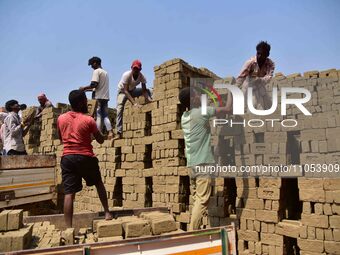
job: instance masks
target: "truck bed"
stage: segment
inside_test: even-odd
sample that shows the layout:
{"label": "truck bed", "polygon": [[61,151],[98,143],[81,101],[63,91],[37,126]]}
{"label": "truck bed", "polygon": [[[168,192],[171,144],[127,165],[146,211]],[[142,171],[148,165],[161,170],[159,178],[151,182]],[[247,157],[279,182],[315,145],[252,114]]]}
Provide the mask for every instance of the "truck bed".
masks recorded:
{"label": "truck bed", "polygon": [[55,191],[56,182],[55,169],[56,161],[55,156],[49,155],[29,155],[25,156],[0,156],[0,208],[3,208],[53,199],[56,194]]}
{"label": "truck bed", "polygon": [[[166,254],[179,255],[187,255],[206,254],[215,255],[219,254],[224,255],[231,254],[236,255],[236,245],[235,224],[232,225],[201,230],[178,233],[171,233],[153,236],[142,237],[106,242],[99,242],[88,244],[81,244],[71,245],[49,248],[25,250],[6,253],[7,254],[33,254],[76,255],[80,255],[84,254],[89,255],[123,254],[128,255],[156,255]],[[55,214],[57,215],[29,216],[24,218],[24,223],[32,223],[44,221],[48,221],[52,224],[59,228],[64,229],[64,219],[62,214]],[[79,213],[74,215],[75,228],[86,227],[92,225],[92,221],[99,218],[103,218],[103,213]],[[155,211],[168,212],[168,208],[161,207],[159,208],[127,209],[122,209],[111,211],[114,217],[138,215],[144,212],[150,212]]]}

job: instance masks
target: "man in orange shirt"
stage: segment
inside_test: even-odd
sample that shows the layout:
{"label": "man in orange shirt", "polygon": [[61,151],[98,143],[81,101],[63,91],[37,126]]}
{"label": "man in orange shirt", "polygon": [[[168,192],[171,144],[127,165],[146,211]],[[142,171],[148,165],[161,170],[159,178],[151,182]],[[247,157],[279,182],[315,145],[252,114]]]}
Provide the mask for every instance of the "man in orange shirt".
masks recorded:
{"label": "man in orange shirt", "polygon": [[96,123],[92,117],[85,115],[88,111],[87,104],[87,99],[84,91],[78,90],[72,90],[69,95],[69,101],[73,110],[59,116],[57,124],[59,136],[64,146],[63,153],[61,160],[62,178],[65,196],[64,201],[64,212],[66,225],[72,228],[73,204],[76,193],[82,190],[82,177],[86,182],[87,187],[95,185],[101,202],[105,212],[105,219],[112,219],[108,206],[107,195],[105,187],[102,181],[99,169],[98,161],[93,152],[91,135],[93,135],[98,143],[104,143],[104,137],[98,129]]}

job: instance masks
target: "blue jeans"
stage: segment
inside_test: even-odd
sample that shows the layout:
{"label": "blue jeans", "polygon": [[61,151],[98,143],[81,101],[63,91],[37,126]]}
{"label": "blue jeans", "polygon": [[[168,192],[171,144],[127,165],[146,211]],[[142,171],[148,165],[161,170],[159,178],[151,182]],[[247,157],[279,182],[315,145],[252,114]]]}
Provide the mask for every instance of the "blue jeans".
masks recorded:
{"label": "blue jeans", "polygon": [[[122,134],[123,128],[123,116],[124,108],[125,104],[128,99],[124,92],[119,92],[117,98],[117,116],[116,123],[117,133]],[[129,91],[130,94],[133,98],[141,96],[143,93],[142,88],[136,88],[133,90]],[[149,89],[147,89],[147,94],[148,92],[149,97],[151,97],[151,93]]]}
{"label": "blue jeans", "polygon": [[97,99],[98,104],[97,108],[97,112],[96,123],[99,130],[102,130],[102,124],[103,122],[105,126],[107,131],[111,131],[112,130],[112,126],[110,121],[108,117],[108,100],[104,99]]}

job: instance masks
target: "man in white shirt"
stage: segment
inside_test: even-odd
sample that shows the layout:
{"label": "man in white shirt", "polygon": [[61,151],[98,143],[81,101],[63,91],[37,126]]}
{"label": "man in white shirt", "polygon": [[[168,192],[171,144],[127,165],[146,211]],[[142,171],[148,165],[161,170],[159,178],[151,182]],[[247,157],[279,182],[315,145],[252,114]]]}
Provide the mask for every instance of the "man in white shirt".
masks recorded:
{"label": "man in white shirt", "polygon": [[[148,103],[151,101],[151,95],[150,91],[146,87],[146,79],[141,72],[142,68],[142,64],[140,60],[134,60],[131,66],[131,70],[124,72],[120,81],[118,85],[117,106],[117,116],[116,123],[117,133],[115,139],[119,139],[122,137],[123,127],[123,117],[124,107],[127,100],[129,100],[134,107],[141,107],[133,98],[143,95]],[[141,83],[142,88],[135,88]]]}
{"label": "man in white shirt", "polygon": [[108,111],[109,91],[109,77],[106,71],[102,69],[101,63],[101,59],[98,57],[92,57],[87,63],[94,69],[90,85],[84,87],[80,87],[80,90],[87,91],[93,91],[94,95],[93,98],[97,100],[98,104],[97,111],[96,123],[99,130],[102,130],[102,124],[103,122],[109,134],[109,138],[113,136],[113,132],[111,123],[108,117]]}
{"label": "man in white shirt", "polygon": [[4,142],[4,120],[8,115],[8,114],[4,107],[0,107],[0,155],[4,154],[3,148]]}
{"label": "man in white shirt", "polygon": [[11,100],[6,103],[6,109],[8,114],[4,121],[4,126],[1,128],[3,129],[4,149],[7,155],[27,155],[24,143],[23,138],[27,133],[31,124],[33,124],[29,118],[25,123],[20,121],[21,119],[18,114],[20,110],[20,106],[17,100]]}

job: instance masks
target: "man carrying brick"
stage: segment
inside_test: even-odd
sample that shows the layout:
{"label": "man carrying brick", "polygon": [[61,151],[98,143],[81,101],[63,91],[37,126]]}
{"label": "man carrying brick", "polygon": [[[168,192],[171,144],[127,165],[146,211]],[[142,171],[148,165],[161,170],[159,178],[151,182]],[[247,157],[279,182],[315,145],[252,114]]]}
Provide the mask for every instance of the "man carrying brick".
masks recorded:
{"label": "man carrying brick", "polygon": [[104,142],[104,137],[98,129],[94,119],[86,114],[88,110],[87,105],[87,99],[84,91],[78,90],[72,90],[69,95],[69,101],[73,110],[58,116],[57,125],[59,136],[64,146],[63,153],[61,160],[62,178],[65,196],[64,201],[64,210],[65,220],[67,227],[72,227],[73,205],[76,193],[82,190],[82,178],[86,181],[86,185],[89,186],[95,185],[105,213],[105,220],[113,219],[109,211],[106,189],[102,181],[97,158],[95,157],[91,143],[92,139],[91,136],[93,135],[97,142],[101,144]]}
{"label": "man carrying brick", "polygon": [[253,57],[246,61],[239,75],[236,80],[236,85],[241,86],[246,99],[247,101],[247,93],[248,87],[252,87],[253,99],[253,105],[255,109],[261,109],[265,110],[270,108],[272,104],[269,96],[266,90],[266,86],[270,81],[273,76],[274,72],[275,66],[274,62],[269,58],[271,46],[265,41],[261,41],[261,42],[257,44],[256,49],[257,52],[255,57]]}
{"label": "man carrying brick", "polygon": [[[133,99],[142,95],[145,97],[146,102],[150,102],[152,100],[150,91],[146,87],[146,80],[144,76],[141,72],[142,68],[142,63],[138,60],[134,60],[131,66],[131,70],[124,72],[120,81],[118,85],[117,106],[117,116],[116,123],[117,133],[115,139],[119,139],[122,137],[123,127],[123,117],[124,107],[127,100],[129,100],[134,107],[142,107]],[[142,88],[136,88],[138,84],[142,84]]]}
{"label": "man carrying brick", "polygon": [[199,94],[192,87],[188,87],[181,90],[179,96],[179,100],[182,106],[186,108],[186,109],[181,118],[181,125],[183,130],[185,143],[185,152],[187,160],[187,166],[191,168],[191,177],[193,180],[195,185],[194,202],[190,223],[189,230],[195,230],[199,229],[202,223],[203,216],[207,213],[207,208],[211,192],[211,176],[205,172],[200,172],[197,168],[216,163],[215,162],[211,146],[211,137],[209,119],[214,116],[230,113],[232,108],[232,100],[231,95],[227,101],[226,107],[220,107],[216,108],[212,107],[207,107],[207,115],[202,115],[201,110],[202,112]]}
{"label": "man carrying brick", "polygon": [[102,124],[104,123],[106,129],[109,134],[109,138],[113,138],[113,133],[112,126],[110,120],[108,116],[108,111],[109,91],[109,77],[106,71],[102,68],[101,63],[101,59],[98,57],[92,57],[87,63],[94,69],[90,85],[84,87],[80,87],[80,90],[87,91],[93,91],[93,98],[97,100],[98,104],[96,121],[98,129],[102,131]]}

